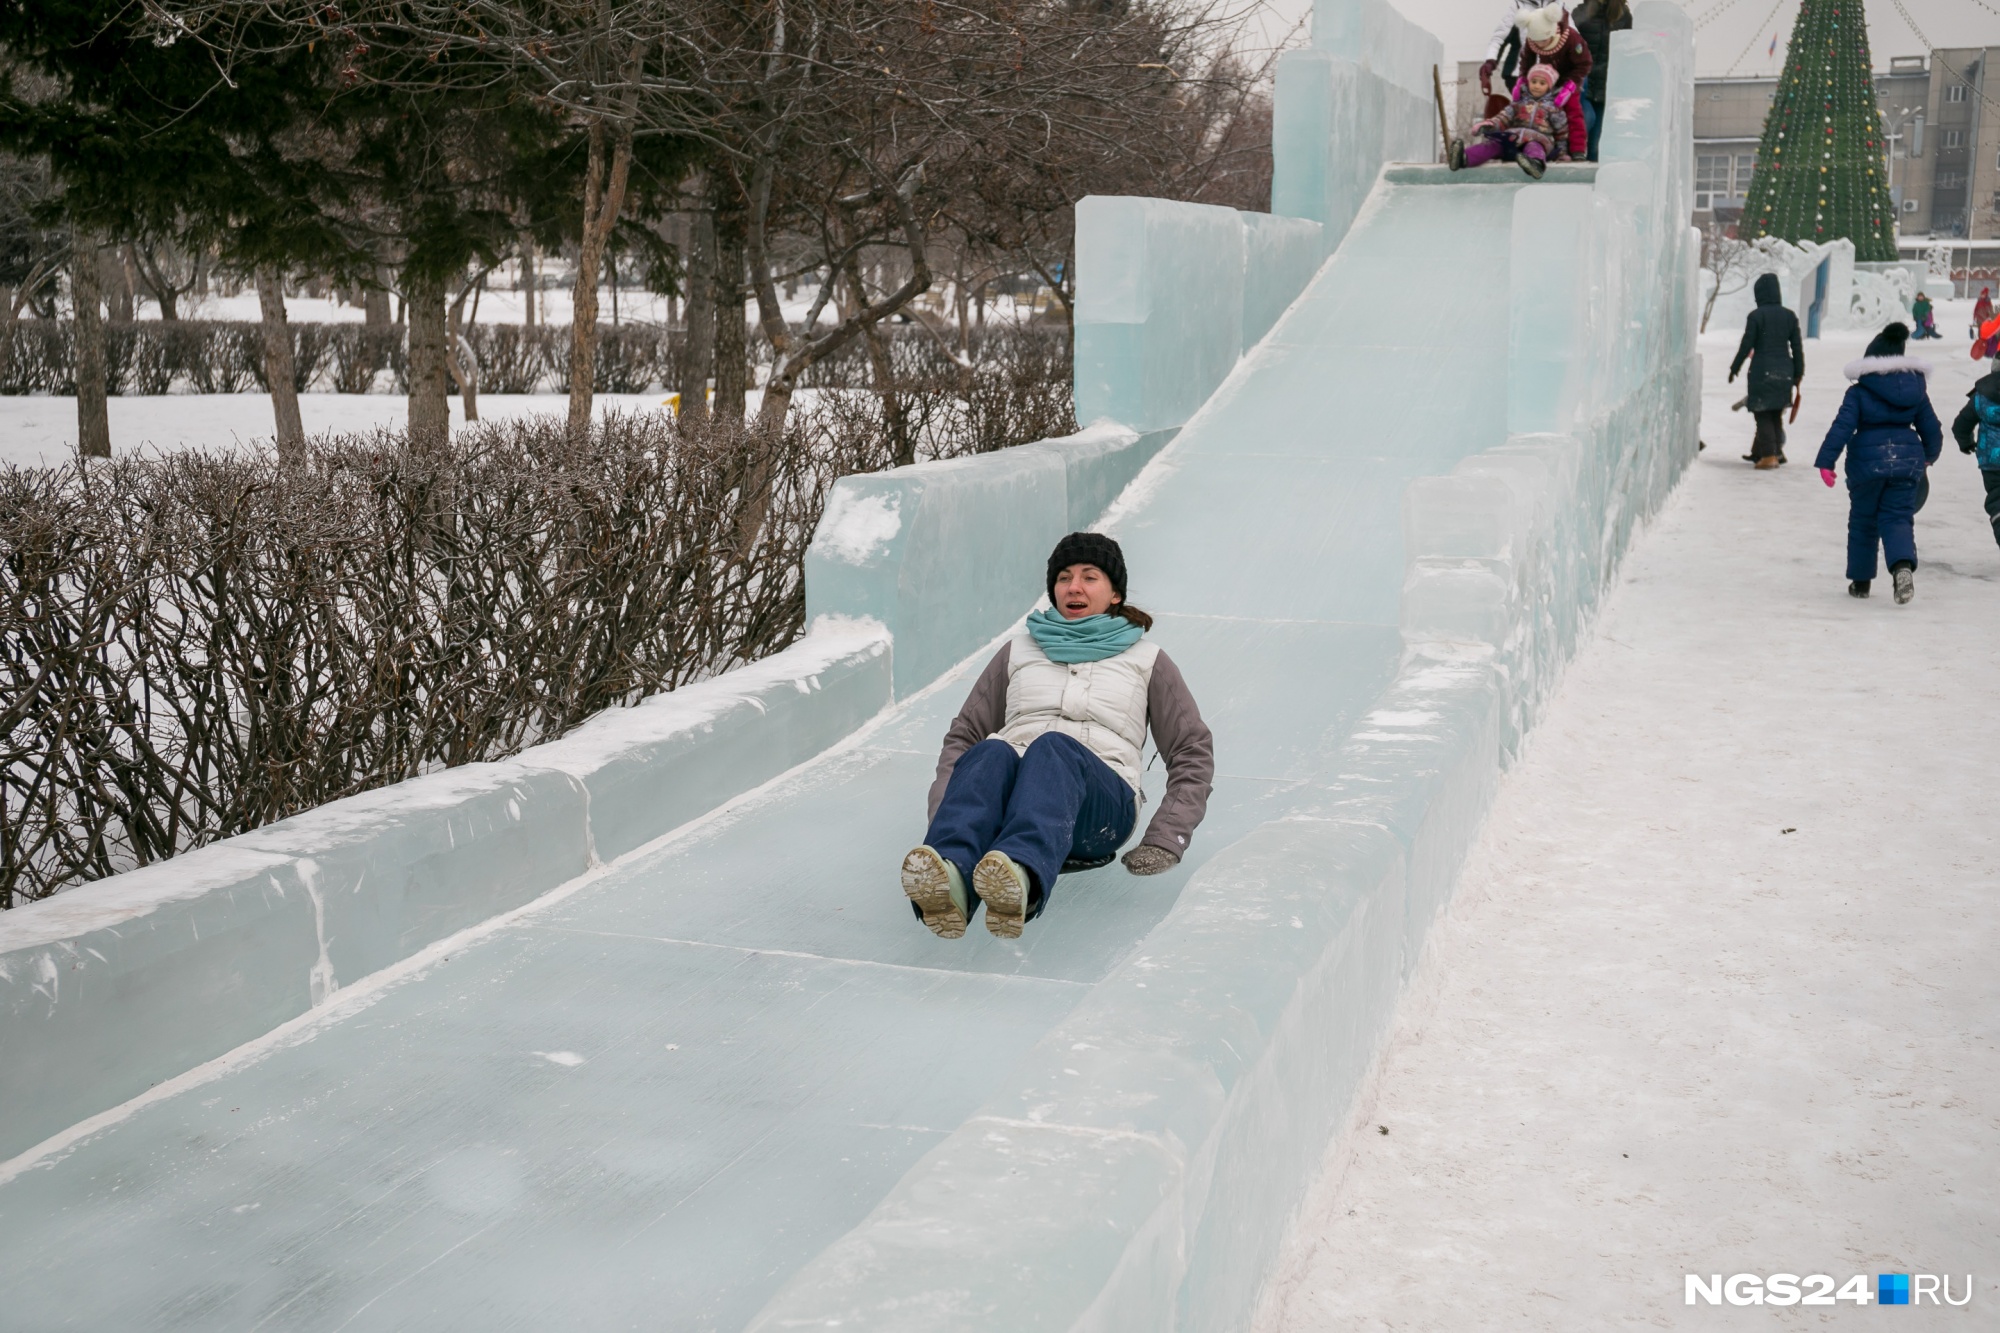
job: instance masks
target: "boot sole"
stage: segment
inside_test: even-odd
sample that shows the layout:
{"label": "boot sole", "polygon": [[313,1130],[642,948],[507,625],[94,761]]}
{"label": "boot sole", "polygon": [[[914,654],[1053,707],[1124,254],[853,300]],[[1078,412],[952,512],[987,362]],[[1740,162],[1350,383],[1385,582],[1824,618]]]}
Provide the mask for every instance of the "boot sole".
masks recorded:
{"label": "boot sole", "polygon": [[1027,904],[1025,890],[1010,868],[1010,862],[1000,853],[990,852],[975,865],[972,887],[986,906],[986,923],[990,933],[1000,938],[1014,939],[1022,936]]}
{"label": "boot sole", "polygon": [[942,858],[928,848],[920,847],[910,852],[903,862],[901,876],[903,890],[919,910],[926,927],[941,938],[958,939],[964,935],[969,924],[966,915],[952,899],[948,872]]}

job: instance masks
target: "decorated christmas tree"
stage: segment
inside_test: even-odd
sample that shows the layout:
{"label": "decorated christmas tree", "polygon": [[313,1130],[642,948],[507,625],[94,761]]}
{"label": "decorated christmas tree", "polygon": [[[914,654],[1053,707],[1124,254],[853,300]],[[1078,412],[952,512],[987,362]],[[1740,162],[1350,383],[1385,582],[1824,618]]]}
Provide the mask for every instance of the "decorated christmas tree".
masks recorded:
{"label": "decorated christmas tree", "polygon": [[1764,126],[1757,165],[1738,228],[1743,239],[1770,236],[1796,243],[1850,239],[1860,261],[1895,261],[1894,211],[1886,184],[1884,146],[1861,0],[1803,0],[1790,40],[1782,76]]}

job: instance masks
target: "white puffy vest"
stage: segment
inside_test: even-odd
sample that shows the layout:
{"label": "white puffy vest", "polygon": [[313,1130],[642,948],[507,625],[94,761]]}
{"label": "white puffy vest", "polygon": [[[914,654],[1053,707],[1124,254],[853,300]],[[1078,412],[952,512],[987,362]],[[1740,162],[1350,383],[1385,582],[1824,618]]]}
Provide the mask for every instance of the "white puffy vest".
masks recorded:
{"label": "white puffy vest", "polygon": [[1143,640],[1113,657],[1087,663],[1067,664],[1052,662],[1028,633],[1014,639],[1010,653],[1005,722],[998,736],[1022,753],[1041,734],[1054,731],[1076,738],[1128,782],[1140,800],[1150,678],[1160,649]]}

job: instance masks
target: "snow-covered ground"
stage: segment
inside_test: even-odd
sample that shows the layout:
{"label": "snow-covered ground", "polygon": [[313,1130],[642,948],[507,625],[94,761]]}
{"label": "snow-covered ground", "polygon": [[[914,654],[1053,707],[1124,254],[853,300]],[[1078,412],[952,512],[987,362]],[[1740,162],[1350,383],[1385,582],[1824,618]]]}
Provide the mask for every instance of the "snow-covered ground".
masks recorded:
{"label": "snow-covered ground", "polygon": [[[183,319],[256,321],[261,317],[255,289],[245,289],[232,296],[184,297],[178,307]],[[362,322],[363,308],[332,298],[292,296],[286,300],[288,318],[297,322]],[[487,324],[525,322],[526,293],[510,289],[491,289],[480,294],[476,311],[468,304],[467,315]],[[618,296],[618,317],[625,321],[659,324],[671,322],[668,298],[642,290],[622,289]],[[565,324],[571,319],[572,297],[568,286],[548,287],[537,294],[537,317],[539,322]],[[990,323],[1026,322],[1037,313],[1037,304],[1024,296],[1020,301],[1004,295],[988,300],[985,316]],[[801,323],[810,311],[815,291],[803,287],[793,296],[780,298],[787,319]],[[953,297],[948,283],[919,299],[920,307],[948,315]],[[140,319],[158,319],[158,304],[142,297],[135,302],[135,316]],[[599,321],[610,324],[613,314],[610,289],[599,291]],[[745,303],[746,319],[756,321],[759,312],[753,300]],[[819,322],[831,325],[836,312],[823,309]]]}
{"label": "snow-covered ground", "polygon": [[[227,450],[270,443],[275,430],[270,399],[262,393],[110,397],[107,404],[114,456],[150,455],[184,449]],[[0,397],[0,465],[53,466],[74,459],[77,436],[75,401],[72,397]],[[404,395],[310,393],[299,396],[302,421],[308,435],[364,433],[379,428],[400,430],[407,421],[407,399]],[[568,409],[565,394],[528,395],[481,394],[478,400],[481,422],[492,423],[538,415],[564,417]],[[594,402],[598,417],[614,412],[627,415],[667,410],[670,402],[663,392],[595,395]],[[802,389],[793,396],[794,411],[810,407],[827,389]],[[446,400],[454,429],[465,425],[459,398]],[[746,392],[746,409],[754,416],[761,402],[761,389]]]}
{"label": "snow-covered ground", "polygon": [[[1705,336],[1704,453],[1667,509],[1636,544],[1604,612],[1498,799],[1350,1131],[1333,1142],[1257,1325],[1261,1333],[1367,1329],[1415,1330],[1790,1327],[1894,1321],[1856,1305],[1746,1309],[1686,1305],[1685,1275],[1806,1275],[1947,1274],[1967,1309],[1924,1308],[1925,1326],[2000,1327],[2000,822],[2000,552],[1981,511],[1979,474],[1948,437],[1918,529],[1917,599],[1849,599],[1843,576],[1845,489],[1825,490],[1811,464],[1864,336],[1808,342],[1805,401],[1780,471],[1757,473],[1744,461],[1753,429],[1725,378],[1738,329]],[[1936,364],[1930,394],[1947,430],[1975,374],[1956,302],[1937,319],[1945,340],[1911,346]]]}
{"label": "snow-covered ground", "polygon": [[[119,396],[109,399],[109,421],[114,455],[192,448],[227,449],[270,438],[275,430],[269,398],[259,391],[230,395]],[[0,465],[47,466],[71,459],[78,432],[73,397],[0,396]],[[311,393],[300,396],[301,415],[307,434],[364,432],[380,427],[398,428],[406,421],[406,400],[402,395]],[[478,403],[482,420],[499,421],[540,413],[566,413],[566,397],[560,394],[515,395],[481,394]],[[259,318],[254,290],[231,297],[214,296],[182,302],[183,318],[254,321]],[[290,297],[287,301],[288,316],[295,321],[359,322],[362,310],[329,298]],[[495,291],[483,295],[478,314],[481,323],[519,323],[525,310],[521,292]],[[621,292],[620,315],[627,320],[660,323],[669,318],[666,299],[640,291]],[[652,411],[665,407],[665,393],[597,395],[598,411]],[[1002,297],[987,306],[989,323],[1023,322],[1033,315],[1029,302]],[[568,290],[543,291],[538,314],[544,321],[567,322],[571,314]],[[811,292],[785,302],[787,317],[801,322],[810,310]],[[449,400],[453,425],[463,424],[462,410],[456,395]],[[158,318],[155,304],[141,300],[139,318]],[[601,319],[610,322],[609,292],[602,294]],[[934,307],[951,298],[948,291],[926,298]],[[803,406],[815,391],[805,390],[795,400]],[[760,394],[753,389],[748,400],[753,412]],[[746,306],[746,317],[755,318],[755,304]]]}
{"label": "snow-covered ground", "polygon": [[[114,455],[121,455],[193,448],[228,449],[271,438],[275,430],[270,397],[261,393],[112,397],[107,404]],[[0,465],[49,466],[73,459],[78,435],[74,397],[9,397],[0,397]],[[381,427],[401,429],[407,418],[407,399],[401,395],[312,393],[299,396],[301,416],[307,434],[365,432]],[[481,395],[478,401],[482,421],[493,422],[542,413],[562,416],[568,408],[565,395]],[[665,394],[597,394],[595,410],[629,413],[664,409]],[[448,399],[453,426],[464,424],[459,398]]]}

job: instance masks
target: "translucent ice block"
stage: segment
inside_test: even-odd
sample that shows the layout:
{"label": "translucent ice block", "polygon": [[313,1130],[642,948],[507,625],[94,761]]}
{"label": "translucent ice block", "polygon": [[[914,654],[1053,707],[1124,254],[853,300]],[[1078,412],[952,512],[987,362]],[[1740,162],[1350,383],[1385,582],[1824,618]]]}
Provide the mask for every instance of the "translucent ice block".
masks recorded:
{"label": "translucent ice block", "polygon": [[1331,252],[1346,233],[1385,162],[1433,162],[1438,160],[1439,138],[1431,81],[1431,69],[1442,62],[1442,46],[1433,35],[1402,17],[1386,0],[1329,0],[1316,6],[1312,47],[1285,53],[1276,72],[1273,136],[1273,213],[1319,220],[1325,227],[1321,244]]}

